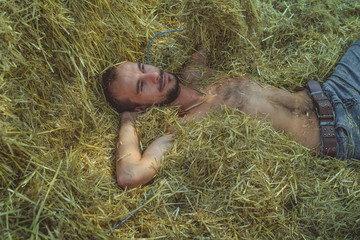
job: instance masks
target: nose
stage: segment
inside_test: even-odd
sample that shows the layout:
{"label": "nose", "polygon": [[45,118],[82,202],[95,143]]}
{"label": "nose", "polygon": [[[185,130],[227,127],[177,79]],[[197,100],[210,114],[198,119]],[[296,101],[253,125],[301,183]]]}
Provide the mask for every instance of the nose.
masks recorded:
{"label": "nose", "polygon": [[154,84],[158,84],[159,83],[160,75],[158,72],[147,72],[149,73],[144,73],[141,77],[142,80],[145,81],[150,82]]}

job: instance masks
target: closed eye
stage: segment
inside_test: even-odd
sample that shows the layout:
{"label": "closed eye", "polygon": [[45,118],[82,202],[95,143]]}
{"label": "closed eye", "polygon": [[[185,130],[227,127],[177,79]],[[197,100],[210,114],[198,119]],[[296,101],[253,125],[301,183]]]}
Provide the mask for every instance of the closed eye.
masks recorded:
{"label": "closed eye", "polygon": [[138,64],[138,69],[142,72],[144,73],[145,69],[144,68],[144,64],[141,64],[139,61]]}
{"label": "closed eye", "polygon": [[136,87],[136,93],[139,94],[143,91],[144,83],[145,82],[138,81]]}

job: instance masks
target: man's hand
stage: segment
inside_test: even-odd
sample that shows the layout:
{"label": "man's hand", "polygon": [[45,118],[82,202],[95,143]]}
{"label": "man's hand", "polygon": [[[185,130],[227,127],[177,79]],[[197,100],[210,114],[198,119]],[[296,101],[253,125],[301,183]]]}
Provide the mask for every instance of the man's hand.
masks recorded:
{"label": "man's hand", "polygon": [[135,127],[136,113],[124,112],[121,117],[121,124],[119,132],[119,139],[116,154],[116,171],[118,184],[123,188],[133,188],[145,184],[153,179],[159,169],[162,162],[162,159],[167,150],[171,147],[173,141],[172,139],[173,135],[169,135],[163,136],[157,139],[141,154],[139,143],[138,135]]}
{"label": "man's hand", "polygon": [[198,78],[202,78],[205,77],[207,78],[213,75],[214,75],[214,71],[207,67],[207,53],[204,47],[202,45],[199,50],[192,54],[191,60],[190,61],[185,67],[182,76],[184,79],[191,80]]}
{"label": "man's hand", "polygon": [[134,125],[136,120],[137,114],[137,112],[125,112],[121,114],[121,123],[125,123],[129,121],[133,123]]}

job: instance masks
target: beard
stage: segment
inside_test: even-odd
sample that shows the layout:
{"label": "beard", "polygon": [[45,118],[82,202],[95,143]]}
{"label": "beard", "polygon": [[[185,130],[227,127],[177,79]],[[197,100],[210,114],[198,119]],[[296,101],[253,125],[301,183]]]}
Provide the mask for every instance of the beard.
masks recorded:
{"label": "beard", "polygon": [[[180,93],[180,81],[177,75],[173,74],[168,74],[168,81],[169,83],[173,81],[175,82],[174,86],[170,89],[169,89],[167,94],[165,100],[159,103],[155,104],[157,106],[162,106],[167,105],[174,101],[179,95]],[[159,88],[161,91],[161,87],[163,82],[163,72],[161,69],[161,79]]]}

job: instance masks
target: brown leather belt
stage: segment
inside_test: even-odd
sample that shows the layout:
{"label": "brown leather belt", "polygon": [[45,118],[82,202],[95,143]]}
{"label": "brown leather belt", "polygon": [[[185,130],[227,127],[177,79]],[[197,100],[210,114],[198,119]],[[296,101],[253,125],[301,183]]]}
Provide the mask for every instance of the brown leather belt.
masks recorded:
{"label": "brown leather belt", "polygon": [[312,80],[308,81],[308,86],[310,91],[310,95],[313,100],[320,125],[321,136],[322,140],[322,153],[329,156],[336,157],[337,151],[337,145],[335,133],[335,127],[333,109],[331,104],[324,93],[319,82]]}

